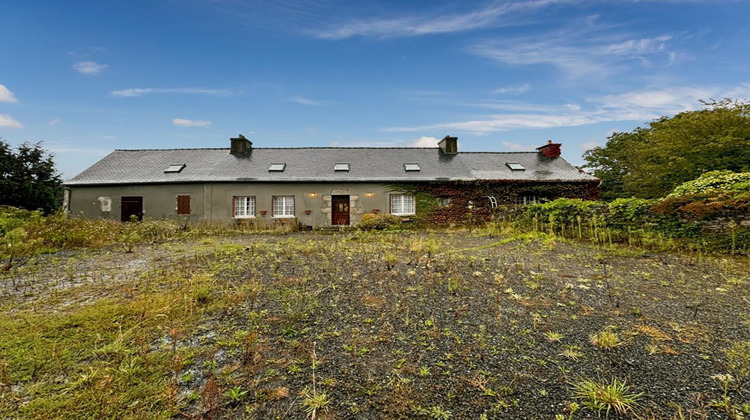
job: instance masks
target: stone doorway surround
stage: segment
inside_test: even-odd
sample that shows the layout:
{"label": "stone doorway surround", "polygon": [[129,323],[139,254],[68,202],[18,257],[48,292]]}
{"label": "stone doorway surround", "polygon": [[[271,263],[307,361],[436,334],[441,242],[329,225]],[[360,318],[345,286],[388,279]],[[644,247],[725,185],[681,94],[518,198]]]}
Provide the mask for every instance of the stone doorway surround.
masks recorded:
{"label": "stone doorway surround", "polygon": [[322,196],[324,204],[320,211],[326,216],[322,226],[327,227],[332,226],[332,196],[337,195],[349,195],[350,199],[350,226],[352,226],[359,222],[364,211],[360,204],[360,196],[349,189],[333,189],[330,193]]}

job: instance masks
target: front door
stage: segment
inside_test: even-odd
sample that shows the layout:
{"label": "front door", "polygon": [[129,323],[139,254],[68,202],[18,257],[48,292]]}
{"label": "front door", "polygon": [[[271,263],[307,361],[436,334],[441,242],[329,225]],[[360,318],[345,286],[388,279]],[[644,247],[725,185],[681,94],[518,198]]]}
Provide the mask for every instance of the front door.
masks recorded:
{"label": "front door", "polygon": [[143,197],[121,197],[121,221],[130,221],[132,215],[136,216],[138,221],[141,221],[143,217]]}
{"label": "front door", "polygon": [[333,195],[332,198],[332,205],[333,209],[332,214],[332,225],[350,225],[350,197],[347,195]]}

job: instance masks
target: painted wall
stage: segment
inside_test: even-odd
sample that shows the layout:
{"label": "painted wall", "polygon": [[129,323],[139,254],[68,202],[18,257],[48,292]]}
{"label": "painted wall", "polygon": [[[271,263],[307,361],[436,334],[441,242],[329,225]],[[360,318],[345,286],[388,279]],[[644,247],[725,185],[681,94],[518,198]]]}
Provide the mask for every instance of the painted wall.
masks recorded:
{"label": "painted wall", "polygon": [[[256,201],[256,217],[247,221],[263,224],[273,223],[280,219],[272,217],[272,196],[295,196],[295,216],[302,224],[318,227],[331,225],[331,195],[350,195],[350,216],[351,224],[356,224],[365,213],[370,213],[377,209],[382,213],[388,213],[390,187],[382,184],[366,183],[343,183],[339,184],[325,183],[294,184],[276,183],[214,183],[210,184],[179,184],[112,186],[70,186],[69,210],[72,215],[90,218],[121,219],[121,197],[126,196],[143,196],[144,219],[160,219],[177,218],[177,195],[190,195],[191,220],[232,221],[233,196],[254,196]],[[110,206],[108,210],[105,202],[109,200]]]}

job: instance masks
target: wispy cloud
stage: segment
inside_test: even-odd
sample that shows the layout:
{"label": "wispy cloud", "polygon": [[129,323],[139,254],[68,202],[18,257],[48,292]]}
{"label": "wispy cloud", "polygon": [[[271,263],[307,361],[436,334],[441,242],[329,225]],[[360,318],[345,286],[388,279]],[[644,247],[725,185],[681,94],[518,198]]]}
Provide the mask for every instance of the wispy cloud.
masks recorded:
{"label": "wispy cloud", "polygon": [[13,93],[4,85],[0,84],[0,102],[13,103],[18,102]]}
{"label": "wispy cloud", "polygon": [[183,127],[208,127],[212,125],[212,121],[200,120],[192,120],[180,118],[176,118],[172,120],[173,125]]}
{"label": "wispy cloud", "polygon": [[0,127],[13,128],[23,128],[23,125],[17,121],[13,119],[10,115],[6,114],[0,114]]}
{"label": "wispy cloud", "polygon": [[605,95],[586,98],[587,106],[571,103],[558,106],[542,104],[536,106],[537,112],[530,111],[531,104],[519,104],[515,113],[510,107],[508,112],[503,114],[478,115],[474,118],[455,121],[438,122],[434,124],[415,126],[389,127],[381,130],[387,132],[415,132],[435,130],[466,132],[480,135],[517,129],[543,129],[579,126],[605,122],[628,121],[636,121],[645,123],[665,115],[673,115],[680,112],[701,108],[700,100],[704,99],[729,97],[738,98],[750,98],[750,82],[729,88],[698,86],[687,86],[656,89],[645,89],[610,95]]}
{"label": "wispy cloud", "polygon": [[194,94],[212,96],[229,96],[233,94],[232,91],[225,89],[213,89],[191,88],[130,88],[110,92],[111,96],[118,97],[137,97],[152,94]]}
{"label": "wispy cloud", "polygon": [[303,105],[314,106],[318,106],[325,105],[325,101],[315,100],[311,99],[300,96],[294,96],[287,99],[289,100],[287,101]]}
{"label": "wispy cloud", "polygon": [[61,118],[53,118],[48,124],[53,126],[58,124],[63,121],[62,120]]}
{"label": "wispy cloud", "polygon": [[91,75],[96,75],[100,73],[109,67],[107,64],[100,64],[93,61],[80,61],[82,62],[75,63],[72,67],[77,71],[82,74]]}
{"label": "wispy cloud", "polygon": [[573,0],[529,0],[527,1],[494,1],[483,7],[469,12],[429,13],[404,17],[364,19],[354,20],[314,31],[310,31],[311,34],[322,39],[339,40],[357,36],[383,38],[405,37],[462,32],[484,28],[511,25],[517,25],[519,21],[519,16],[551,5],[576,2]]}
{"label": "wispy cloud", "polygon": [[677,41],[672,35],[666,34],[649,37],[644,37],[628,33],[616,33],[610,28],[594,23],[595,18],[567,29],[529,36],[504,37],[500,39],[483,41],[466,48],[469,53],[495,61],[501,64],[513,66],[548,65],[563,72],[569,78],[607,77],[619,70],[631,69],[625,65],[634,64],[644,67],[660,66],[665,67],[671,66],[679,55],[674,46]]}
{"label": "wispy cloud", "polygon": [[519,95],[525,93],[529,91],[531,86],[527,83],[521,85],[515,86],[508,86],[495,89],[490,94],[499,95]]}

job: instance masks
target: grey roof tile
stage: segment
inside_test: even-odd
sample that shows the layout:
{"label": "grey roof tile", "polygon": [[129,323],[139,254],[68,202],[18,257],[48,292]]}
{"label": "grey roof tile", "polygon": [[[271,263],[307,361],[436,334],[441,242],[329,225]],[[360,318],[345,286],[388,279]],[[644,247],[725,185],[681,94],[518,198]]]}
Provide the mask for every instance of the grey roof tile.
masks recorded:
{"label": "grey roof tile", "polygon": [[[70,186],[80,185],[206,182],[404,182],[415,181],[456,180],[564,181],[590,181],[596,178],[580,172],[562,158],[548,159],[535,152],[461,152],[456,155],[443,155],[438,148],[253,148],[249,155],[231,155],[228,148],[215,149],[182,149],[116,150],[80,174],[65,183]],[[181,173],[164,173],[165,169],[174,164],[186,164]],[[283,172],[268,172],[270,163],[287,163]],[[526,171],[511,171],[505,163],[518,162],[525,167]],[[349,162],[350,171],[334,171],[334,163]],[[420,171],[408,172],[404,170],[404,163],[419,163]]]}

